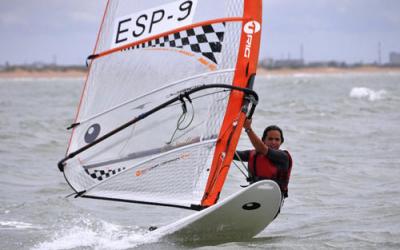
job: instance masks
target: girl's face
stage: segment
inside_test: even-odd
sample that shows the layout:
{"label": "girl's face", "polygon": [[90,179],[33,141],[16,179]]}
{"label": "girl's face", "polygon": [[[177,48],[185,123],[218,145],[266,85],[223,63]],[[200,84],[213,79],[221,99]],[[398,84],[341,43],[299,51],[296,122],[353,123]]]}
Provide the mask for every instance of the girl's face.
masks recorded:
{"label": "girl's face", "polygon": [[281,135],[279,131],[277,130],[271,130],[267,132],[267,135],[265,139],[264,140],[265,145],[266,145],[271,148],[277,150],[279,149],[281,144],[282,144],[281,137]]}

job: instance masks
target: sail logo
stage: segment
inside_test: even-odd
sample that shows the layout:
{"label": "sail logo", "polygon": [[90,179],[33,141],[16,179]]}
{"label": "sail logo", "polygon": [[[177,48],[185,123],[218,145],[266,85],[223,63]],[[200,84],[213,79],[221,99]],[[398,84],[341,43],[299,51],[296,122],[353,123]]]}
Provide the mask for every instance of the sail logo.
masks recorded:
{"label": "sail logo", "polygon": [[114,31],[112,37],[111,49],[117,47],[132,43],[167,32],[171,30],[192,24],[193,19],[198,0],[180,0],[173,2],[153,8],[126,15],[117,17],[114,21]]}
{"label": "sail logo", "polygon": [[256,33],[260,31],[261,27],[260,23],[256,21],[249,21],[251,22],[247,22],[244,26],[244,32],[247,34],[252,34]]}
{"label": "sail logo", "polygon": [[251,53],[251,49],[253,37],[253,34],[257,33],[261,30],[261,26],[259,22],[255,21],[250,21],[245,24],[243,29],[246,34],[246,43],[244,53],[244,57],[249,58],[250,58]]}

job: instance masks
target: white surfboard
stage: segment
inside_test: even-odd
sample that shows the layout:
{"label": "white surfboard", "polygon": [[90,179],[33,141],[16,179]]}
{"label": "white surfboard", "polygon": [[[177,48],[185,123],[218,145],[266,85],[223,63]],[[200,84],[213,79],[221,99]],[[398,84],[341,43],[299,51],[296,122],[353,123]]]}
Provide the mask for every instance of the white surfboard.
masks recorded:
{"label": "white surfboard", "polygon": [[184,218],[167,226],[161,227],[151,232],[151,234],[158,235],[163,238],[175,241],[193,242],[204,241],[216,241],[220,242],[233,241],[239,241],[249,239],[255,236],[268,226],[274,219],[279,210],[281,203],[281,193],[279,187],[275,182],[268,180],[264,180],[253,184],[234,194],[222,201],[208,208]]}

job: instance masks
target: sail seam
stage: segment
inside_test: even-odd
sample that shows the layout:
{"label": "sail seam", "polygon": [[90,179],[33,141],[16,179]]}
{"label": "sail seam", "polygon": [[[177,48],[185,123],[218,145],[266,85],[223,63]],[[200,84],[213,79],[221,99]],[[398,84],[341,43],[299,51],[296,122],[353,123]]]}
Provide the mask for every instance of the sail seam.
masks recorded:
{"label": "sail seam", "polygon": [[[142,161],[135,165],[131,167],[126,169],[127,170],[135,167],[138,165],[143,164],[151,160],[167,155],[171,153],[174,153],[180,150],[184,150],[188,149],[192,147],[201,146],[206,144],[210,144],[215,143],[217,139],[211,139],[213,140],[202,141],[195,143],[176,148],[156,155],[149,159]],[[117,160],[110,160],[105,162],[101,162],[82,166],[86,169],[88,169],[100,167],[105,165],[117,163],[130,160],[136,159],[141,157],[136,157],[133,153],[132,155],[128,155],[124,158],[121,158]],[[148,155],[144,155],[143,157],[147,156]]]}
{"label": "sail seam", "polygon": [[207,21],[200,22],[193,24],[181,27],[170,31],[161,33],[141,40],[134,42],[105,51],[97,54],[91,55],[91,59],[96,59],[119,51],[124,50],[137,45],[143,44],[152,40],[182,31],[193,28],[216,23],[231,22],[241,22],[246,20],[248,20],[242,17],[230,17],[228,18],[220,18]]}

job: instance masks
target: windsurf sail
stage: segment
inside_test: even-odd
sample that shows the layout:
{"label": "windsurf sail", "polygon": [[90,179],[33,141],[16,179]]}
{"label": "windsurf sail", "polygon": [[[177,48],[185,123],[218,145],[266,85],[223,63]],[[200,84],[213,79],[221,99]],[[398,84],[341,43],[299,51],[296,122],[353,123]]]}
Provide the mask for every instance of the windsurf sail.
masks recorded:
{"label": "windsurf sail", "polygon": [[258,96],[251,89],[257,66],[261,29],[261,0],[159,0],[155,1],[139,0],[108,0],[93,54],[88,57],[89,70],[82,93],[75,120],[71,127],[72,131],[66,155],[58,164],[68,183],[79,197],[104,199],[198,209],[210,206],[217,202],[236,148],[244,120],[254,110]]}

